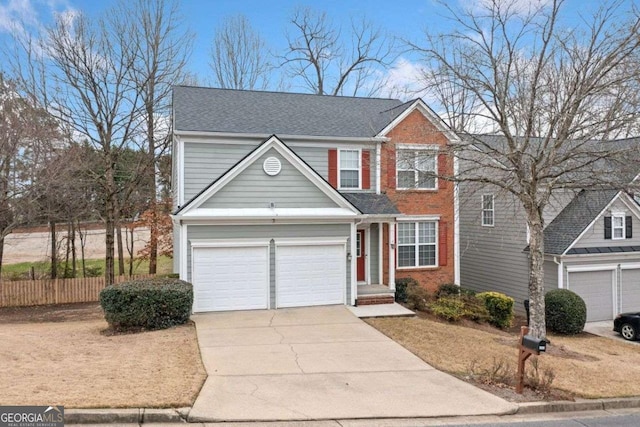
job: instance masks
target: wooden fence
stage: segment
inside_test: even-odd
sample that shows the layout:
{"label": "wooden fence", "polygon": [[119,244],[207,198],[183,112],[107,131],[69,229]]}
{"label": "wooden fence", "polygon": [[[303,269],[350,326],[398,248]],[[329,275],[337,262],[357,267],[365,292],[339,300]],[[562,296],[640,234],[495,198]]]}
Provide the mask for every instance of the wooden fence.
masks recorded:
{"label": "wooden fence", "polygon": [[[59,279],[12,281],[0,281],[0,307],[11,307],[84,302],[94,302],[99,300],[99,293],[105,286],[105,277],[93,277],[91,278]],[[116,276],[115,282],[120,283],[132,279],[132,277],[124,276]],[[134,279],[154,277],[152,275],[136,275]]]}

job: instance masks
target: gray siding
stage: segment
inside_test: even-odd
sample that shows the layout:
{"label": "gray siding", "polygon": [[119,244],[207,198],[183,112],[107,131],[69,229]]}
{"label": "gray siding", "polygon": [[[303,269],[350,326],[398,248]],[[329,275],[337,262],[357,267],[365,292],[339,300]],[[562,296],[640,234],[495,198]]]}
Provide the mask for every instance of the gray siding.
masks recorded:
{"label": "gray siding", "polygon": [[[336,204],[275,150],[271,149],[263,155],[208,200],[203,203],[202,208],[268,208],[273,202],[276,208],[321,208],[336,207]],[[275,176],[268,176],[263,169],[263,162],[270,157],[277,157],[281,163],[281,172]]]}
{"label": "gray siding", "polygon": [[194,143],[184,142],[184,201],[187,202],[232,167],[249,153],[256,148],[256,145],[250,144],[218,144]]}
{"label": "gray siding", "polygon": [[[189,225],[187,238],[190,242],[195,239],[237,239],[246,238],[265,239],[313,237],[350,237],[350,224],[272,224],[270,225],[243,225],[239,226],[219,225]],[[346,273],[347,293],[347,304],[351,297],[351,273],[350,264],[347,263]],[[187,250],[187,280],[191,281],[191,250]],[[275,298],[275,268],[271,268],[271,274],[272,298]],[[270,260],[275,267],[275,256],[270,254]]]}
{"label": "gray siding", "polygon": [[550,260],[546,260],[544,263],[544,280],[545,292],[554,289],[558,289],[558,264]]}
{"label": "gray siding", "polygon": [[180,235],[180,227],[174,224],[173,229],[173,273],[179,273],[180,269],[181,242]]}
{"label": "gray siding", "polygon": [[[258,146],[257,143],[251,144],[199,143],[191,142],[184,142],[184,201],[187,202],[237,163]],[[291,149],[312,168],[327,181],[328,179],[328,149],[341,147],[328,147],[292,146]],[[370,148],[370,163],[371,191],[375,190],[376,182],[375,149]]]}
{"label": "gray siding", "polygon": [[[498,188],[482,187],[469,183],[462,183],[460,195],[460,222],[461,286],[480,291],[496,291],[504,293],[514,298],[516,309],[522,311],[522,301],[528,297],[528,254],[523,251],[527,245],[526,222],[522,220],[522,209],[514,197],[499,190]],[[494,194],[494,227],[481,226],[482,194]]]}
{"label": "gray siding", "polygon": [[372,223],[370,230],[370,250],[369,257],[371,281],[372,284],[381,284],[381,280],[379,276],[379,264],[380,260],[379,247],[379,228],[377,223]]}
{"label": "gray siding", "polygon": [[[601,217],[597,219],[593,225],[587,229],[585,233],[574,246],[575,248],[621,246],[640,245],[640,222],[625,204],[618,199]],[[624,212],[626,216],[633,216],[633,237],[629,239],[604,239],[604,216],[610,216],[612,212]]]}

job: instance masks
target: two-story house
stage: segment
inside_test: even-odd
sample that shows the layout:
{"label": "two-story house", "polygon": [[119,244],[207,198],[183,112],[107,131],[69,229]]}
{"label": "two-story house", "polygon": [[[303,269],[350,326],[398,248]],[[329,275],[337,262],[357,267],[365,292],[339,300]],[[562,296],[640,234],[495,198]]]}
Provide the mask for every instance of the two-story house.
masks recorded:
{"label": "two-story house", "polygon": [[405,103],[399,100],[233,90],[178,86],[173,92],[173,131],[174,271],[194,285],[194,312],[257,309],[334,304],[351,305],[393,301],[396,278],[410,276],[432,290],[442,283],[457,282],[458,256],[455,185],[441,177],[453,175],[455,164],[446,149],[458,139],[420,99]]}
{"label": "two-story house", "polygon": [[[634,231],[634,224],[640,224],[640,207],[631,195],[620,189],[559,189],[555,191],[543,213],[545,250],[544,277],[545,290],[564,288],[574,291],[584,299],[587,306],[587,321],[612,320],[618,312],[640,311],[640,233]],[[461,286],[481,291],[489,290],[502,292],[516,299],[516,310],[524,313],[523,301],[528,298],[529,264],[528,242],[529,237],[525,214],[520,202],[511,194],[493,185],[463,182],[460,188]],[[622,172],[622,182],[631,182],[635,176],[634,171]],[[627,139],[616,143],[637,147],[638,139]]]}

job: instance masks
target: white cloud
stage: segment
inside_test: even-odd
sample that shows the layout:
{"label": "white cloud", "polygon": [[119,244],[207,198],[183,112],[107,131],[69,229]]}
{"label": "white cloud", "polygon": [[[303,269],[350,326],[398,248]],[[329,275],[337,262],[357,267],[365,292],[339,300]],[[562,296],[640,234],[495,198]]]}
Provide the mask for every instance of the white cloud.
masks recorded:
{"label": "white cloud", "polygon": [[425,92],[422,83],[423,77],[423,69],[417,62],[413,62],[401,56],[382,77],[380,75],[380,80],[384,82],[383,88],[381,90],[381,96],[395,97],[406,100],[424,96]]}
{"label": "white cloud", "polygon": [[27,35],[29,33],[38,32],[45,22],[49,21],[52,17],[58,14],[69,15],[74,16],[78,12],[65,0],[0,0],[0,33],[6,33],[20,37]]}

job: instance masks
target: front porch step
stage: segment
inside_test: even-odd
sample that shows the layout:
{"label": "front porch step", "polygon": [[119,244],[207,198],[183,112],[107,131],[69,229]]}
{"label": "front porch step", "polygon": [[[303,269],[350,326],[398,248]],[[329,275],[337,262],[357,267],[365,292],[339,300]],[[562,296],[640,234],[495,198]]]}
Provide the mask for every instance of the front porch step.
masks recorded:
{"label": "front porch step", "polygon": [[356,300],[356,306],[370,305],[385,304],[393,304],[395,301],[393,294],[385,293],[387,294],[375,294],[358,296]]}

